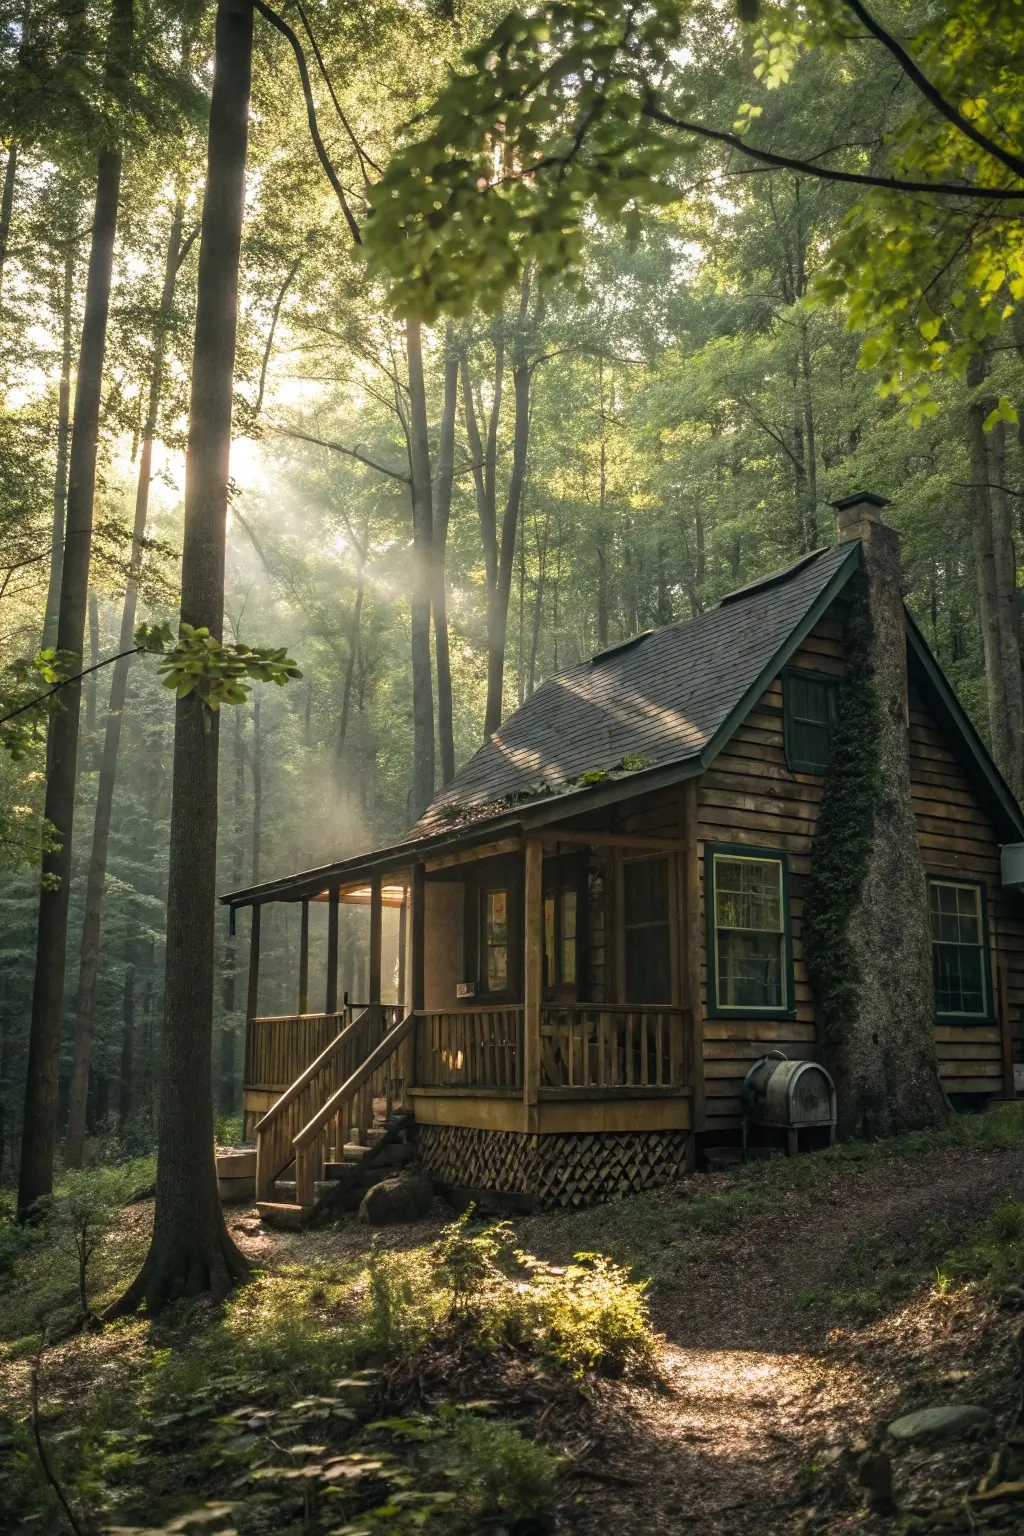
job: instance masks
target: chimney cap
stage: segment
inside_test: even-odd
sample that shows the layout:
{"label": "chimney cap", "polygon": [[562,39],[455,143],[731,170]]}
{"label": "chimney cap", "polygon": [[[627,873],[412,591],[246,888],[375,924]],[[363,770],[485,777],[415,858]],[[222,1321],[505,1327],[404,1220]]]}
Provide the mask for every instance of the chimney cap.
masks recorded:
{"label": "chimney cap", "polygon": [[859,504],[865,503],[879,509],[891,505],[890,499],[870,491],[856,491],[832,502],[831,505],[838,511],[842,511]]}

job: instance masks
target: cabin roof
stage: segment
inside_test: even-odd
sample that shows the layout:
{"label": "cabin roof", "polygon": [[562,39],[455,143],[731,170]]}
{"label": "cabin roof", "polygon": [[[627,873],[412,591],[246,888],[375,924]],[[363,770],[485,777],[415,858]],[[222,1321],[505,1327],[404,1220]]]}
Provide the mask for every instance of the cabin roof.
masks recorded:
{"label": "cabin roof", "polygon": [[437,796],[413,831],[430,832],[463,815],[515,796],[522,798],[571,785],[587,774],[620,772],[623,759],[641,759],[649,770],[699,759],[753,687],[761,693],[763,675],[812,611],[817,619],[821,596],[857,562],[858,546],[848,543],[823,550],[724,599],[718,607],[692,619],[632,638],[546,680],[499,728]]}
{"label": "cabin roof", "polygon": [[[411,830],[395,844],[221,897],[233,907],[265,900],[294,899],[409,862],[412,846],[420,858],[580,814],[704,772],[860,565],[860,541],[852,540],[814,553],[723,598],[718,607],[693,619],[633,637],[545,681],[458,772]],[[1024,840],[1024,816],[955,697],[912,619],[907,615],[908,657],[916,680],[950,736],[950,745],[996,821],[1001,840]]]}

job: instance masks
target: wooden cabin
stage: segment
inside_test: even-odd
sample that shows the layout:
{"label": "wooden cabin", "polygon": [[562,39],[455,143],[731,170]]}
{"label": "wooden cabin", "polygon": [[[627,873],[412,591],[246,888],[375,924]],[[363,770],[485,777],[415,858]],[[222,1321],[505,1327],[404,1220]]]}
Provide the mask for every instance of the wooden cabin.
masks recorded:
{"label": "wooden cabin", "polygon": [[[699,1147],[739,1139],[742,1081],[752,1062],[772,1048],[808,1060],[816,1053],[815,1007],[800,948],[803,895],[829,753],[835,694],[843,676],[847,587],[862,564],[861,541],[851,537],[733,593],[699,618],[635,636],[544,682],[457,774],[401,842],[222,897],[231,909],[253,908],[244,1097],[246,1133],[257,1134],[261,1198],[294,1160],[297,1202],[304,1205],[345,1144],[365,1139],[375,1097],[413,1110],[420,1159],[440,1181],[501,1192],[539,1206],[578,1204],[652,1186],[694,1166]],[[1014,1061],[1024,1061],[1024,873],[1016,880],[1024,818],[908,612],[905,619],[912,799],[929,896],[936,984],[935,1030],[942,1085],[962,1109],[1014,1092]],[[294,1017],[258,1016],[260,913],[267,903],[296,903],[301,911],[300,976]],[[370,959],[365,998],[357,1004],[338,996],[338,912],[346,902],[369,905]],[[329,907],[324,1011],[308,1012],[310,903]],[[382,933],[387,909],[398,909],[398,1000],[382,1003]],[[877,516],[878,497],[848,498],[858,515]]]}

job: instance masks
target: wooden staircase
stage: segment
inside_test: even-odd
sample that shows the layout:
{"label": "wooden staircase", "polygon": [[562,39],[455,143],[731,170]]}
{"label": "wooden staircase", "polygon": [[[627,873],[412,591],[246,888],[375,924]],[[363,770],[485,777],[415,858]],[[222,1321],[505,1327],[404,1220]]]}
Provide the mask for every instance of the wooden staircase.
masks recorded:
{"label": "wooden staircase", "polygon": [[406,1085],[410,1077],[414,1015],[392,1005],[369,1004],[336,1036],[273,1105],[256,1126],[256,1202],[262,1216],[295,1224],[331,1197],[331,1185],[351,1188],[384,1161],[399,1160],[387,1150],[399,1146],[413,1119],[404,1106]]}

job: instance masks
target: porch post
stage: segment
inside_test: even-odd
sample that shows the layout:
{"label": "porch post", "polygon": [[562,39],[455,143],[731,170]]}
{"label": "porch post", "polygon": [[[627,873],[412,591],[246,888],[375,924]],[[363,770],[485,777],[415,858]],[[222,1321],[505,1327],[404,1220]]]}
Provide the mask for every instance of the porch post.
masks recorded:
{"label": "porch post", "polygon": [[381,999],[382,900],[382,883],[379,871],[374,871],[371,877],[369,953],[369,995],[368,1000],[370,1004],[379,1004]]}
{"label": "porch post", "polygon": [[412,910],[411,941],[411,967],[410,1004],[413,1012],[424,1010],[425,932],[425,864],[419,861],[412,867],[411,901]]}
{"label": "porch post", "polygon": [[254,903],[251,910],[251,921],[247,1005],[247,1021],[251,1021],[257,1014],[261,915],[261,904]]}
{"label": "porch post", "polygon": [[308,972],[309,950],[309,898],[304,898],[301,903],[299,966],[299,1001],[298,1010],[300,1014],[308,1013]]}
{"label": "porch post", "polygon": [[538,836],[528,836],[525,841],[524,982],[523,1085],[524,1115],[524,1129],[531,1134],[539,1131],[540,1036],[543,954],[543,844]]}
{"label": "porch post", "polygon": [[340,891],[338,885],[330,888],[329,897],[328,946],[327,961],[327,974],[325,1012],[329,1014],[337,1013],[338,991],[338,952]]}
{"label": "porch post", "polygon": [[[423,1013],[423,976],[426,945],[426,924],[425,920],[427,877],[427,866],[421,863],[413,865],[409,887],[410,918],[409,945],[409,1008],[412,1013]],[[417,1018],[410,1035],[403,1048],[405,1052],[405,1087],[415,1089],[420,1056],[420,1031],[426,1021]]]}
{"label": "porch post", "polygon": [[705,1123],[705,1079],[703,1059],[703,1025],[700,986],[701,975],[700,920],[700,871],[699,867],[697,777],[684,780],[682,787],[684,926],[683,930],[682,991],[685,1025],[688,1037],[686,1042],[694,1095],[692,1101],[694,1131],[703,1130]]}
{"label": "porch post", "polygon": [[404,886],[402,900],[399,912],[398,956],[398,982],[397,986],[398,1000],[404,1010],[407,1002],[406,990],[407,978],[408,908],[408,888]]}

